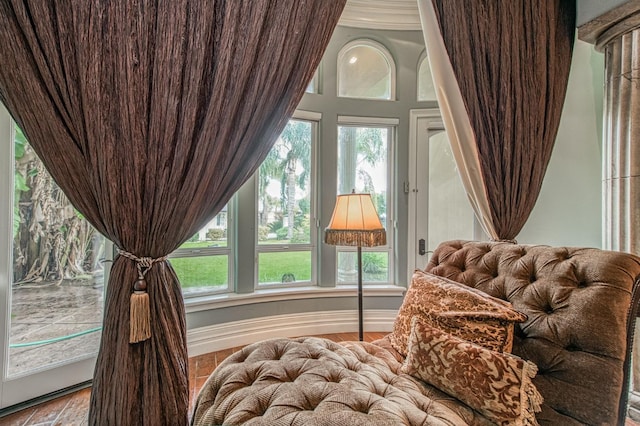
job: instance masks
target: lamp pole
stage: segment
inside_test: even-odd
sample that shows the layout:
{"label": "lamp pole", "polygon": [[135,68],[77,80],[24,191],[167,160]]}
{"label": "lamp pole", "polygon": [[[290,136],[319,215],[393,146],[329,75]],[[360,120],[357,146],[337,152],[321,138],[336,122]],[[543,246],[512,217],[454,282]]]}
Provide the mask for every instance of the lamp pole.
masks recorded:
{"label": "lamp pole", "polygon": [[362,274],[362,258],[361,247],[359,244],[357,247],[358,275],[358,310],[359,332],[359,341],[363,341],[363,297]]}

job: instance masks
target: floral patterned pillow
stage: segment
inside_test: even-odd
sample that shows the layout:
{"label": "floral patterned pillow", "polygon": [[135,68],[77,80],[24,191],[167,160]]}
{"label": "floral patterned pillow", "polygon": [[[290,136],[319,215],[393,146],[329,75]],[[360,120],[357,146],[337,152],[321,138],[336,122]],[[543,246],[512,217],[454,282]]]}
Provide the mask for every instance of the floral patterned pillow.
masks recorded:
{"label": "floral patterned pillow", "polygon": [[407,345],[412,317],[416,316],[445,331],[463,339],[479,344],[489,349],[501,352],[511,352],[513,341],[513,333],[514,323],[525,321],[527,317],[512,308],[509,302],[490,296],[479,290],[436,275],[417,270],[412,277],[412,281],[394,323],[393,331],[390,335],[390,344],[402,355],[407,356]]}
{"label": "floral patterned pillow", "polygon": [[401,371],[423,380],[464,403],[500,425],[538,425],[534,413],[541,411],[542,397],[531,380],[537,374],[537,365],[514,355],[493,351],[451,335],[436,328],[418,318],[414,318],[412,322],[408,354]]}

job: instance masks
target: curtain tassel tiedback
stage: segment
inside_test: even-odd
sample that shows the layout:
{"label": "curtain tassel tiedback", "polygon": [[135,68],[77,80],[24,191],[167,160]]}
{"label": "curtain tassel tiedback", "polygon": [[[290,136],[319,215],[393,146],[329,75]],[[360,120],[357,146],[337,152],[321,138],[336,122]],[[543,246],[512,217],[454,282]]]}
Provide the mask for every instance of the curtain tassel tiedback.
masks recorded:
{"label": "curtain tassel tiedback", "polygon": [[149,297],[147,290],[147,283],[145,279],[146,274],[155,263],[165,261],[167,257],[166,256],[154,259],[149,257],[138,257],[126,251],[119,249],[117,253],[135,262],[138,273],[138,278],[133,286],[133,291],[130,298],[130,334],[129,343],[137,343],[151,338],[150,314]]}

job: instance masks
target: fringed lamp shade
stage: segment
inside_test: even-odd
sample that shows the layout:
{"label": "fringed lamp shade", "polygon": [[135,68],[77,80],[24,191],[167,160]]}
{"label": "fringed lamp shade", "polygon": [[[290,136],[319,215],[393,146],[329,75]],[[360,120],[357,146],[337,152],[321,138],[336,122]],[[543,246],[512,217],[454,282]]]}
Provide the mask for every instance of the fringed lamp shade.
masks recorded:
{"label": "fringed lamp shade", "polygon": [[381,223],[378,215],[371,198],[370,194],[353,194],[338,195],[332,217],[328,227],[325,230],[325,243],[333,245],[369,247],[378,246],[386,244],[386,232]]}
{"label": "fringed lamp shade", "polygon": [[372,247],[386,244],[386,232],[381,223],[371,198],[370,194],[357,194],[355,192],[351,194],[338,195],[333,214],[329,225],[325,230],[325,243],[333,245],[352,246],[357,246],[358,286],[358,320],[359,340],[363,342],[363,297],[362,274],[362,247]]}

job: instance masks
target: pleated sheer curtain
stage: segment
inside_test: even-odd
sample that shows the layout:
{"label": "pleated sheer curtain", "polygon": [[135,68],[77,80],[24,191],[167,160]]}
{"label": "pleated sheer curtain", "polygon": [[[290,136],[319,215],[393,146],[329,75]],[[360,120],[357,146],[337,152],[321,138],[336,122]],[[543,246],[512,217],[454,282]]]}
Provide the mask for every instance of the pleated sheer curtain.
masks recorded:
{"label": "pleated sheer curtain", "polygon": [[538,197],[556,138],[567,87],[575,33],[575,0],[418,0],[421,20],[438,100],[456,162],[471,204],[486,233],[494,240],[513,240],[525,224]]}
{"label": "pleated sheer curtain", "polygon": [[[114,262],[107,289],[104,326],[91,397],[90,424],[137,425],[175,425],[188,423],[188,386],[185,313],[180,284],[166,257],[217,213],[260,164],[297,105],[320,60],[344,6],[345,0],[124,0],[84,1],[62,0],[0,0],[0,97],[57,183],[85,218],[123,252]],[[149,311],[137,325],[130,320],[134,284]]]}

